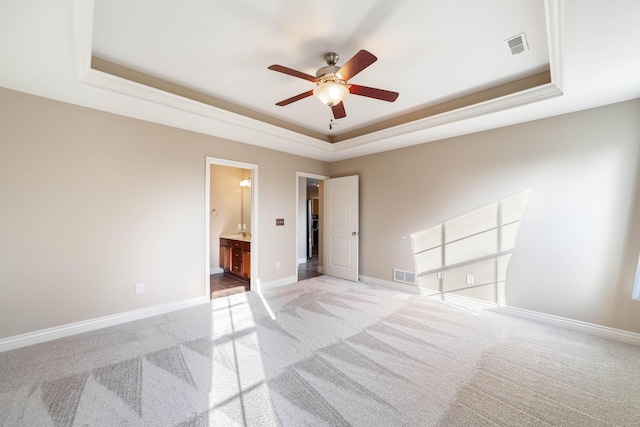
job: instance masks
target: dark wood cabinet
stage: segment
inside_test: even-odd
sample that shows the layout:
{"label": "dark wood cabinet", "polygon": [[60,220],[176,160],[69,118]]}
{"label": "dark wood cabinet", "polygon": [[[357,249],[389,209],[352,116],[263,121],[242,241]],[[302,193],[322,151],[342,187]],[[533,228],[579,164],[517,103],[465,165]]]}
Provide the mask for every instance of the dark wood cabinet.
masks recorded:
{"label": "dark wood cabinet", "polygon": [[220,267],[223,269],[224,273],[246,281],[250,281],[250,246],[251,246],[250,242],[243,241],[225,238],[220,238]]}
{"label": "dark wood cabinet", "polygon": [[251,257],[250,248],[243,250],[242,257],[242,274],[246,279],[250,279],[250,275],[251,263],[250,261]]}
{"label": "dark wood cabinet", "polygon": [[220,252],[220,266],[225,272],[230,269],[231,257],[231,248],[228,246],[223,245],[221,241]]}

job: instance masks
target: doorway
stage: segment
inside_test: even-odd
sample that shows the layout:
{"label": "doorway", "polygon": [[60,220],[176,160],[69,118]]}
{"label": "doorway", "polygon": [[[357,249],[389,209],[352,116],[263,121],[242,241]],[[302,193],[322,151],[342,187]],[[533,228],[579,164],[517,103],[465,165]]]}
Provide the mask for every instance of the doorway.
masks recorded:
{"label": "doorway", "polygon": [[[205,295],[212,298],[214,293],[218,296],[225,296],[233,293],[256,289],[258,278],[258,240],[259,232],[256,219],[258,215],[258,165],[215,158],[206,157],[205,220],[205,256],[206,276]],[[239,238],[243,243],[242,259],[243,267],[242,272],[248,271],[245,277],[233,278],[234,274],[225,274],[225,266],[221,256],[221,238]]]}
{"label": "doorway", "polygon": [[328,177],[297,172],[297,223],[296,227],[297,233],[297,281],[315,277],[323,274],[322,251],[322,229],[323,225],[322,210],[322,194],[324,180]]}
{"label": "doorway", "polygon": [[[356,282],[359,280],[359,177],[356,175],[333,178],[297,172],[297,193],[298,197],[297,210],[297,254],[298,258],[297,281],[303,280],[310,273],[311,277],[324,274]],[[317,180],[318,190],[318,244],[317,267],[308,264],[306,256],[308,241],[307,223],[306,216],[307,206],[313,207],[312,203],[307,202],[308,195],[306,191],[308,183],[315,183],[311,180]],[[300,265],[305,262],[305,266]]]}

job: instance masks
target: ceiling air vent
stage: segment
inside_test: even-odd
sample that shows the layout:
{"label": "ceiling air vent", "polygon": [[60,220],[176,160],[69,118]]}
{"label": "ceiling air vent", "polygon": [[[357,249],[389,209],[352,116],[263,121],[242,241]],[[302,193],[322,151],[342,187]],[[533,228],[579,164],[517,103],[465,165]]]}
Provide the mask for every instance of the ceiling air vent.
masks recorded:
{"label": "ceiling air vent", "polygon": [[516,55],[528,50],[529,50],[528,45],[526,38],[525,33],[520,34],[506,40],[509,49],[512,55]]}

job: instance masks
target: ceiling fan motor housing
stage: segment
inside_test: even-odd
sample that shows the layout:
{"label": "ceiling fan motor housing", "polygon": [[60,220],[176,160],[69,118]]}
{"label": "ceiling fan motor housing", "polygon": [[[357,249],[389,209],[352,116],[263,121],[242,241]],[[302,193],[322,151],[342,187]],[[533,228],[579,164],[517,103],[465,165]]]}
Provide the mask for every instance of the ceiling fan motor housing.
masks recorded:
{"label": "ceiling fan motor housing", "polygon": [[316,77],[321,77],[325,75],[334,74],[338,72],[341,68],[336,65],[339,59],[339,55],[334,52],[327,52],[324,56],[327,66],[319,68],[316,73]]}
{"label": "ceiling fan motor housing", "polygon": [[334,65],[329,65],[327,66],[321,67],[316,73],[316,77],[321,77],[325,75],[332,74],[336,74],[341,68],[341,67]]}

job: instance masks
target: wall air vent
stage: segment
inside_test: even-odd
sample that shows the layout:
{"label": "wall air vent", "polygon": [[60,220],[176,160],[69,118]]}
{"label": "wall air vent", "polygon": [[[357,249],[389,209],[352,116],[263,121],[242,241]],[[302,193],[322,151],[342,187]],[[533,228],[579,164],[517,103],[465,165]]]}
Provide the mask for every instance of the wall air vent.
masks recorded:
{"label": "wall air vent", "polygon": [[394,269],[394,281],[399,282],[416,285],[416,276],[415,272],[406,271],[402,270]]}
{"label": "wall air vent", "polygon": [[512,55],[516,55],[528,50],[529,50],[528,44],[526,38],[525,33],[520,33],[522,34],[517,35],[506,40],[505,41]]}

